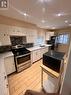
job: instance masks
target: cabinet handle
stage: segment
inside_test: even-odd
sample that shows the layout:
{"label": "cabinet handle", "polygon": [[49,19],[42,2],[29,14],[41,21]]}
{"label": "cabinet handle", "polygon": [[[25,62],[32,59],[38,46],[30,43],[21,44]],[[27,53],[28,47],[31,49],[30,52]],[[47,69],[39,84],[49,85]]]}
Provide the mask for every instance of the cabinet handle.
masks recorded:
{"label": "cabinet handle", "polygon": [[12,64],[15,65],[15,63]]}
{"label": "cabinet handle", "polygon": [[37,56],[37,51],[36,54]]}
{"label": "cabinet handle", "polygon": [[4,76],[4,79],[6,79],[6,76]]}
{"label": "cabinet handle", "polygon": [[8,88],[8,84],[6,84],[7,89]]}

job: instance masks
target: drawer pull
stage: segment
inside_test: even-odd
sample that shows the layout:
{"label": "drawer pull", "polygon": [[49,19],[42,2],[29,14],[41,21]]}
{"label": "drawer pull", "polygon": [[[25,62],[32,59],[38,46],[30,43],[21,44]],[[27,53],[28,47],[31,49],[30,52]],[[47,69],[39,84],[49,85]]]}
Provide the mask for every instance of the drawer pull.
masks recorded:
{"label": "drawer pull", "polygon": [[8,89],[8,84],[6,86]]}
{"label": "drawer pull", "polygon": [[8,77],[4,76],[4,80],[5,79]]}

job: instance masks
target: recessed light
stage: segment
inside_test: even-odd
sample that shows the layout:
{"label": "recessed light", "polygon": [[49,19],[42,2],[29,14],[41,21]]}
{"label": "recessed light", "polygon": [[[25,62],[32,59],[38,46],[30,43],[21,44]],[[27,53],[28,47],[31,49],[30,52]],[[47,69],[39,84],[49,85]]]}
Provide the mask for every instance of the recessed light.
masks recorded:
{"label": "recessed light", "polygon": [[55,29],[55,27],[52,27],[52,29]]}
{"label": "recessed light", "polygon": [[59,12],[61,13],[56,14],[54,14],[58,17],[66,15],[64,12]]}
{"label": "recessed light", "polygon": [[42,3],[46,1],[47,0],[38,0]]}
{"label": "recessed light", "polygon": [[22,15],[27,16],[27,14],[25,13]]}
{"label": "recessed light", "polygon": [[38,0],[38,2],[42,3],[46,2],[43,0]]}
{"label": "recessed light", "polygon": [[62,14],[60,13],[56,15],[60,17]]}
{"label": "recessed light", "polygon": [[30,16],[24,12],[20,11],[22,10],[16,9],[16,8],[12,6],[13,9],[22,15],[26,16]]}
{"label": "recessed light", "polygon": [[71,24],[68,25],[71,26]]}
{"label": "recessed light", "polygon": [[45,8],[43,6],[42,11],[45,12]]}
{"label": "recessed light", "polygon": [[65,20],[65,23],[68,23],[68,20]]}
{"label": "recessed light", "polygon": [[43,23],[46,21],[44,20],[40,21]]}
{"label": "recessed light", "polygon": [[50,2],[52,0],[37,0],[42,3],[46,2]]}

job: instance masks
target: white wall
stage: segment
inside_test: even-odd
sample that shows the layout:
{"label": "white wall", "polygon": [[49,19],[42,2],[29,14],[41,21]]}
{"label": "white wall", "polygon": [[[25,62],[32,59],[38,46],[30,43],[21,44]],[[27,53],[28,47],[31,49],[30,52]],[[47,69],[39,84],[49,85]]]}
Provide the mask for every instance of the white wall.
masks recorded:
{"label": "white wall", "polygon": [[62,94],[60,95],[71,95],[71,41],[70,44],[68,56],[69,56],[68,59],[68,63],[66,73],[63,85]]}

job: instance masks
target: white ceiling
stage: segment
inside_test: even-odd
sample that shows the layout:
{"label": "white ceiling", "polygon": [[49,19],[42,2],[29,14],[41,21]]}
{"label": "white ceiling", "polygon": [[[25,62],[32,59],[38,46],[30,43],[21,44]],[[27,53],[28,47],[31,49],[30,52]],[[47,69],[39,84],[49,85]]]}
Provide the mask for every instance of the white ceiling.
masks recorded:
{"label": "white ceiling", "polygon": [[30,22],[37,25],[38,26],[42,28],[47,28],[54,29],[68,27],[68,26],[71,27],[71,0],[10,0],[9,2],[9,6],[8,10],[0,10],[0,15],[2,15],[18,19],[24,21]]}

